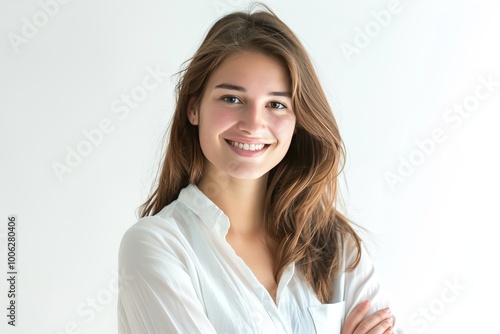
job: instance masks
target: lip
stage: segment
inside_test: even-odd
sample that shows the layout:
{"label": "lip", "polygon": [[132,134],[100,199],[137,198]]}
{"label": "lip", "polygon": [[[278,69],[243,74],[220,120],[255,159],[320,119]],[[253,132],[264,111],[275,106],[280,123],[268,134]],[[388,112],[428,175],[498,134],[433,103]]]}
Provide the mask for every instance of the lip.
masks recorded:
{"label": "lip", "polygon": [[240,137],[229,137],[227,138],[223,138],[227,141],[232,141],[245,144],[258,144],[271,145],[272,143],[263,139],[256,139]]}
{"label": "lip", "polygon": [[[226,144],[227,144],[232,151],[241,156],[246,157],[258,157],[262,155],[266,152],[270,145],[271,144],[264,143],[261,141],[241,140],[225,139]],[[264,144],[264,146],[261,150],[255,151],[245,150],[238,147],[234,146],[229,142],[233,141],[245,144]]]}

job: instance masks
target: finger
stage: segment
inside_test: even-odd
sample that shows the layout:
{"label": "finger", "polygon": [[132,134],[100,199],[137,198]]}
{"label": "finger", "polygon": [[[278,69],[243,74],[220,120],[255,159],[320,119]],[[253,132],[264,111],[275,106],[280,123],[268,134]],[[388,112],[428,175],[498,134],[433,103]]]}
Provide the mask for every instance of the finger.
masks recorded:
{"label": "finger", "polygon": [[[392,318],[391,313],[389,308],[385,308],[374,313],[359,323],[359,324],[353,334],[367,334],[365,333],[374,334],[383,334],[392,324]],[[391,321],[385,321],[389,319]]]}
{"label": "finger", "polygon": [[353,334],[356,329],[367,313],[370,307],[370,301],[366,300],[358,305],[350,314],[345,320],[342,329],[342,334]]}
{"label": "finger", "polygon": [[381,322],[366,334],[393,334],[393,324],[394,322],[392,317],[389,317]]}
{"label": "finger", "polygon": [[383,333],[386,334],[394,334],[394,329],[392,325]]}

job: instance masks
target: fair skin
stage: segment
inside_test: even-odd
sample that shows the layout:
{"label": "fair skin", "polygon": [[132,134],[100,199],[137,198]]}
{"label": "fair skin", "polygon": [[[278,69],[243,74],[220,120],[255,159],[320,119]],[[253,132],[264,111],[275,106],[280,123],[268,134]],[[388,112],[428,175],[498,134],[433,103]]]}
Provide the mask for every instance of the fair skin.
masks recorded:
{"label": "fair skin", "polygon": [[[273,255],[276,250],[276,244],[267,236],[263,225],[264,205],[268,172],[282,160],[288,150],[295,128],[296,120],[291,101],[290,86],[286,69],[278,60],[258,52],[239,52],[232,55],[212,73],[205,86],[203,95],[199,101],[192,99],[188,112],[188,119],[194,125],[198,126],[201,147],[206,160],[203,176],[198,186],[228,217],[231,223],[226,239],[235,252],[248,266],[262,285],[266,288],[275,302],[278,282],[274,278],[275,264]],[[390,324],[384,322],[390,315],[380,311],[364,319],[369,307],[361,303],[347,319],[341,334],[376,334],[389,333]]]}
{"label": "fair skin", "polygon": [[194,106],[189,116],[191,123],[198,126],[201,148],[207,160],[204,176],[197,186],[204,192],[225,212],[231,223],[226,240],[248,266],[274,299],[277,287],[277,283],[274,277],[274,258],[271,251],[272,243],[266,237],[262,222],[264,215],[264,200],[268,172],[281,161],[288,149],[295,127],[295,117],[291,107],[290,89],[284,68],[275,60],[261,54],[244,52],[231,57],[212,74],[205,87],[205,91],[198,106]]}

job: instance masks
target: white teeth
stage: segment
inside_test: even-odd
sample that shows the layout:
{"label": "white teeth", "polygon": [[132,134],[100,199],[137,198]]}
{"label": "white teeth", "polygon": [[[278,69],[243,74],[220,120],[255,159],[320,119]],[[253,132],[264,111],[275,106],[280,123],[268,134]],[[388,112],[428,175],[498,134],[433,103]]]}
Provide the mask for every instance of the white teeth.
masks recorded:
{"label": "white teeth", "polygon": [[230,144],[241,149],[246,150],[252,151],[256,151],[260,150],[264,148],[265,144],[245,144],[233,141],[229,141]]}

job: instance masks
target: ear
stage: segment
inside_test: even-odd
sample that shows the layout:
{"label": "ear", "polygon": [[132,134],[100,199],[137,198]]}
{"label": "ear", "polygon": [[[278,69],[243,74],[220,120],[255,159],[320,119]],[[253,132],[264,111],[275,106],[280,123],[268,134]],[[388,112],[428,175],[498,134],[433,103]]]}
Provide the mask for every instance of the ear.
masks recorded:
{"label": "ear", "polygon": [[199,124],[198,118],[199,116],[198,111],[198,107],[199,105],[197,100],[195,97],[191,97],[188,104],[187,115],[187,117],[190,123],[195,126]]}

